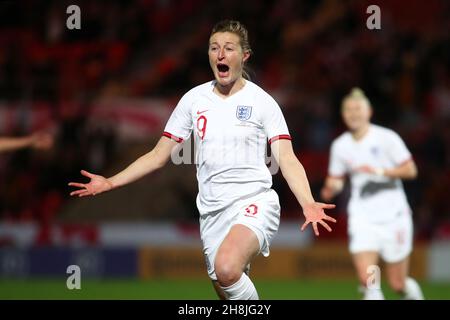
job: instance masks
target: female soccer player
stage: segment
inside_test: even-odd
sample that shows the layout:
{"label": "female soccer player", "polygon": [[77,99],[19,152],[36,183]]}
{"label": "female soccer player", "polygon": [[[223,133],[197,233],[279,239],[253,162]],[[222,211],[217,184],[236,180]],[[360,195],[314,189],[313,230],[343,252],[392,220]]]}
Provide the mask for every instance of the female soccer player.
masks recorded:
{"label": "female soccer player", "polygon": [[417,169],[409,151],[400,137],[393,131],[370,123],[372,109],[369,101],[361,89],[355,88],[342,101],[342,117],[349,130],[333,141],[331,148],[328,176],[321,191],[322,200],[329,201],[343,189],[345,175],[349,174],[351,183],[351,196],[348,206],[348,219],[349,249],[353,257],[353,262],[366,299],[383,299],[383,294],[377,283],[369,283],[375,269],[371,266],[377,265],[380,256],[386,263],[388,282],[392,289],[401,294],[407,299],[424,299],[418,283],[408,276],[409,256],[412,250],[413,230],[411,211],[400,179],[414,179],[417,175]]}
{"label": "female soccer player", "polygon": [[334,205],[315,202],[303,167],[294,154],[286,122],[278,105],[272,97],[255,84],[244,78],[244,66],[251,53],[247,29],[238,21],[222,21],[215,25],[209,39],[209,60],[215,79],[192,89],[182,97],[168,121],[163,135],[153,150],[138,159],[124,170],[109,178],[82,171],[83,175],[91,179],[89,183],[68,183],[80,189],[73,191],[71,195],[83,196],[94,195],[123,186],[163,166],[168,160],[175,146],[187,139],[193,131],[196,148],[196,161],[199,192],[196,201],[200,216],[200,230],[208,273],[220,298],[233,300],[258,299],[258,294],[246,271],[252,259],[258,254],[269,255],[269,246],[278,228],[280,217],[279,199],[272,187],[272,177],[265,163],[265,149],[268,142],[285,179],[302,207],[306,220],[301,229],[305,229],[308,224],[312,224],[315,234],[319,236],[318,223],[330,232],[332,230],[325,221],[336,221],[324,213],[324,209],[332,209]]}

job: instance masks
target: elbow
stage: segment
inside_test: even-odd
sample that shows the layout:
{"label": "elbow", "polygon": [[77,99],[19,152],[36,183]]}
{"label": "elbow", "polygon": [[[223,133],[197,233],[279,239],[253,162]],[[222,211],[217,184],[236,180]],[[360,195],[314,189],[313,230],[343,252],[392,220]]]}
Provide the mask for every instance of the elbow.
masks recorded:
{"label": "elbow", "polygon": [[158,160],[154,162],[155,171],[156,170],[158,170],[165,166],[165,165],[167,162],[167,160],[165,159],[158,159]]}
{"label": "elbow", "polygon": [[164,153],[157,149],[153,149],[150,153],[146,155],[148,163],[153,169],[153,170],[157,170],[160,169],[166,165],[170,158],[170,154],[168,155],[164,154]]}
{"label": "elbow", "polygon": [[418,174],[418,170],[416,165],[413,160],[409,162],[403,168],[404,175],[403,173],[403,179],[408,180],[413,180],[417,178]]}
{"label": "elbow", "polygon": [[160,169],[167,163],[168,159],[165,159],[156,155],[155,154],[154,152],[150,152],[149,154],[143,156],[139,159],[140,161],[140,165],[144,167],[146,171],[146,173],[154,171]]}
{"label": "elbow", "polygon": [[304,168],[303,166],[298,159],[294,156],[289,156],[291,157],[285,157],[279,161],[279,166],[284,177],[288,172],[292,172],[292,168],[298,167],[302,169],[300,170],[304,170]]}
{"label": "elbow", "polygon": [[155,159],[155,163],[156,169],[160,169],[166,165],[169,161],[171,158],[171,154],[165,154],[157,152],[156,155]]}
{"label": "elbow", "polygon": [[418,170],[417,166],[413,161],[412,169],[411,167],[410,174],[411,172],[410,176],[411,178],[409,179],[413,180],[417,178],[418,174]]}
{"label": "elbow", "polygon": [[418,175],[418,171],[416,167],[414,167],[410,169],[405,177],[406,180],[414,180],[416,179]]}

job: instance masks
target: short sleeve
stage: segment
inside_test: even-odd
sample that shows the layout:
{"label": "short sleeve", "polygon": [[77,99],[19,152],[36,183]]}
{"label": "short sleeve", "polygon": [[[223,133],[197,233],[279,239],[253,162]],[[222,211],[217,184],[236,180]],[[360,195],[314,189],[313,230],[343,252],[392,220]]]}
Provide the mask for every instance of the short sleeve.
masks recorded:
{"label": "short sleeve", "polygon": [[262,122],[263,122],[264,129],[268,139],[269,144],[277,140],[284,139],[291,140],[291,138],[285,119],[281,110],[277,102],[268,94],[265,102],[264,100],[264,109]]}
{"label": "short sleeve", "polygon": [[388,150],[387,150],[392,160],[395,164],[396,165],[400,165],[405,162],[411,159],[413,157],[412,156],[406,145],[400,136],[396,133],[392,131],[389,138]]}
{"label": "short sleeve", "polygon": [[340,156],[339,149],[338,145],[334,141],[331,147],[329,164],[328,171],[328,175],[332,177],[341,177],[345,176],[347,172],[346,165],[344,159]]}
{"label": "short sleeve", "polygon": [[176,107],[172,113],[165,127],[163,135],[172,139],[180,143],[188,139],[191,134],[193,127],[191,112],[191,107],[193,102],[188,92],[181,98]]}

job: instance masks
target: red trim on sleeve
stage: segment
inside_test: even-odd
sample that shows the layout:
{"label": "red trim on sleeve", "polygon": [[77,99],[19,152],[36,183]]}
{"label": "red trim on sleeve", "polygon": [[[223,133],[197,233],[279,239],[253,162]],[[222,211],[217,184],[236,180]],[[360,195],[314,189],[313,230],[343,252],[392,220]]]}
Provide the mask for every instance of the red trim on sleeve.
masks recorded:
{"label": "red trim on sleeve", "polygon": [[179,143],[182,143],[184,141],[183,138],[180,138],[168,132],[163,132],[163,136],[167,137]]}
{"label": "red trim on sleeve", "polygon": [[270,139],[269,140],[269,144],[270,144],[275,141],[284,139],[288,140],[292,140],[291,136],[287,134],[283,135],[281,135],[275,136]]}

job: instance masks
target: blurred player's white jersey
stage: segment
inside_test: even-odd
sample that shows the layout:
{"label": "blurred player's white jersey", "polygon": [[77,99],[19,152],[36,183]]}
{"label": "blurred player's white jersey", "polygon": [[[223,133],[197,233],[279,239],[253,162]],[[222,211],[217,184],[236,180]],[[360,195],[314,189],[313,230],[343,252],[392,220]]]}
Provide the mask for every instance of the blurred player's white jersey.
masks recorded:
{"label": "blurred player's white jersey", "polygon": [[265,162],[267,141],[272,142],[278,139],[290,139],[288,129],[282,113],[277,103],[273,98],[257,85],[247,80],[243,88],[228,98],[222,98],[213,92],[215,81],[208,82],[192,89],[182,97],[166,125],[164,135],[180,142],[188,139],[193,130],[196,149],[196,161],[199,192],[197,199],[197,206],[201,215],[222,210],[231,205],[238,200],[247,198],[269,189],[272,185],[272,177]]}
{"label": "blurred player's white jersey", "polygon": [[371,222],[380,223],[391,221],[406,211],[409,215],[411,211],[400,179],[394,179],[365,173],[355,172],[356,168],[366,165],[376,168],[391,169],[411,159],[411,154],[398,134],[389,129],[374,125],[370,125],[368,132],[361,140],[356,141],[348,131],[344,133],[333,141],[331,149],[329,168],[329,176],[342,177],[348,173],[351,181],[351,196],[348,206],[349,218],[356,217],[366,219]]}

